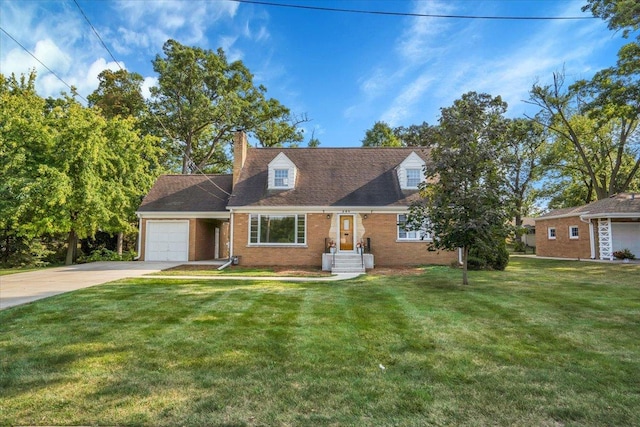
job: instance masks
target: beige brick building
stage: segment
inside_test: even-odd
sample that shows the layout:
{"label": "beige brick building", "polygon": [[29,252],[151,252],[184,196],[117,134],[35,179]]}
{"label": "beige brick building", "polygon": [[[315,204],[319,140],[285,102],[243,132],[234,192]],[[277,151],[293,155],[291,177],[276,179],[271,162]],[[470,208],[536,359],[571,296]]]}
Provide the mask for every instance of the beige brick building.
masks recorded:
{"label": "beige brick building", "polygon": [[554,210],[536,219],[536,252],[538,256],[544,256],[564,258],[612,260],[615,252],[628,249],[640,259],[640,195],[626,193],[622,193],[606,199],[601,200],[579,207]]}
{"label": "beige brick building", "polygon": [[450,264],[458,259],[458,252],[434,251],[428,247],[432,237],[424,230],[409,230],[404,227],[410,204],[419,199],[418,185],[424,181],[424,169],[428,161],[428,150],[420,148],[250,148],[243,133],[238,133],[234,142],[234,163],[232,175],[169,175],[161,177],[143,201],[138,211],[140,222],[140,252],[142,260],[170,260],[185,261],[232,257],[242,265],[261,266],[321,266],[326,269],[335,269],[339,263],[357,264],[362,267],[432,264]]}

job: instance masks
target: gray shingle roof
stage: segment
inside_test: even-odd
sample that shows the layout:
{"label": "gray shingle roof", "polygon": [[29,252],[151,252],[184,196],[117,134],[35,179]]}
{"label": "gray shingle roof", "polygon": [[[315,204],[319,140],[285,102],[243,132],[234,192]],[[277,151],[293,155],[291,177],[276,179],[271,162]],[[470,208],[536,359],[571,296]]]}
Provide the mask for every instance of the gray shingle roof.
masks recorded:
{"label": "gray shingle roof", "polygon": [[[230,207],[326,206],[345,207],[356,207],[407,206],[419,197],[417,190],[409,191],[401,190],[397,175],[397,168],[412,152],[416,152],[423,160],[427,160],[426,148],[301,148],[287,149],[265,148],[248,148],[246,160],[229,202]],[[268,165],[281,151],[298,167],[295,188],[288,190],[268,190]]]}
{"label": "gray shingle roof", "polygon": [[226,212],[229,198],[232,188],[232,175],[164,175],[159,177],[142,202],[138,212]]}
{"label": "gray shingle roof", "polygon": [[583,206],[571,208],[557,209],[539,217],[539,219],[543,219],[566,216],[603,217],[614,215],[619,216],[640,217],[640,194],[626,193],[621,193],[605,199],[596,201]]}

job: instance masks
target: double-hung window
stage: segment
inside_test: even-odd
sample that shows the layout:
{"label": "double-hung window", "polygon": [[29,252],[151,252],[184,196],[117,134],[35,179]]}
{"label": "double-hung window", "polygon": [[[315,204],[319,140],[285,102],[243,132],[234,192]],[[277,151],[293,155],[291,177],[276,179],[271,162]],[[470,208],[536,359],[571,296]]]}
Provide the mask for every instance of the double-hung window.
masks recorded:
{"label": "double-hung window", "polygon": [[421,225],[419,229],[414,229],[415,227],[408,226],[407,221],[407,215],[403,214],[398,214],[397,231],[397,236],[398,240],[403,241],[413,241],[428,240],[432,240],[431,234],[427,230],[427,224],[426,222]]}
{"label": "double-hung window", "polygon": [[569,235],[570,239],[578,239],[579,237],[579,227],[577,226],[570,226],[569,229]]}
{"label": "double-hung window", "polygon": [[274,172],[274,186],[277,187],[281,187],[285,188],[289,186],[289,170],[287,169],[275,169]]}
{"label": "double-hung window", "polygon": [[283,245],[304,245],[306,242],[306,217],[302,214],[276,215],[252,214],[250,218],[250,233],[249,240],[250,244]]}
{"label": "double-hung window", "polygon": [[554,227],[549,227],[548,230],[548,239],[553,240],[557,239],[556,238],[556,228]]}
{"label": "double-hung window", "polygon": [[422,171],[419,169],[408,169],[406,170],[407,178],[407,182],[406,186],[409,188],[418,188],[419,185],[422,180]]}

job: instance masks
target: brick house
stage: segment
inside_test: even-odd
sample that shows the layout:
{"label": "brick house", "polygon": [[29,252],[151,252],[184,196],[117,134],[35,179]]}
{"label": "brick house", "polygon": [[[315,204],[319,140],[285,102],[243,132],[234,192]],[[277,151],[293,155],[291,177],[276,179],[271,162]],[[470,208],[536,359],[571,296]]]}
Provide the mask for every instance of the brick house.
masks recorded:
{"label": "brick house", "polygon": [[609,260],[614,259],[613,252],[624,249],[628,249],[640,258],[640,195],[626,193],[622,193],[583,206],[572,208],[558,209],[536,218],[536,252],[538,256],[544,256],[566,258],[596,259]]}
{"label": "brick house", "polygon": [[418,184],[424,180],[424,167],[428,159],[428,152],[422,148],[250,148],[244,133],[237,133],[234,143],[233,175],[168,175],[160,177],[137,211],[140,221],[139,253],[142,260],[170,260],[185,261],[237,257],[241,265],[262,266],[321,266],[326,270],[338,268],[336,264],[363,261],[366,267],[429,264],[449,264],[458,259],[458,252],[428,250],[429,235],[423,231],[404,230],[403,223],[411,203],[419,199]]}

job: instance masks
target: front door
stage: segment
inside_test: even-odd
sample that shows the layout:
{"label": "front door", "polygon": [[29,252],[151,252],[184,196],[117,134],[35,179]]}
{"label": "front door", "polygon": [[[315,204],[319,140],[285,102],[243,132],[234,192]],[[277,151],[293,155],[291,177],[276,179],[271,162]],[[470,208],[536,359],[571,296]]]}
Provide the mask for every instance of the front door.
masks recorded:
{"label": "front door", "polygon": [[353,220],[353,215],[342,215],[339,217],[340,225],[340,251],[346,251],[353,250],[354,239]]}

